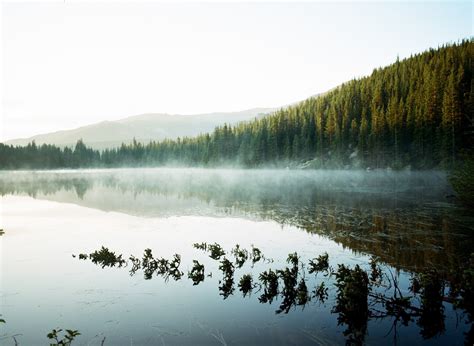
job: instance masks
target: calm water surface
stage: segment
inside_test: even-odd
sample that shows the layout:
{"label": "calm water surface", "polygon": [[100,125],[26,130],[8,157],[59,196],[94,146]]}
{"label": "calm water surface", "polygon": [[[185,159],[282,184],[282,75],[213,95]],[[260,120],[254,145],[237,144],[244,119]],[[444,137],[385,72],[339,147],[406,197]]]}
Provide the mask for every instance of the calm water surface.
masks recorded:
{"label": "calm water surface", "polygon": [[[100,345],[105,336],[105,345],[263,345],[344,344],[353,334],[335,310],[336,290],[333,277],[306,273],[302,278],[310,294],[321,281],[328,286],[328,298],[323,301],[314,298],[304,303],[293,302],[286,311],[279,312],[284,296],[278,295],[271,303],[259,301],[264,290],[256,284],[250,295],[244,297],[237,286],[240,276],[250,273],[256,281],[260,272],[288,267],[287,255],[296,251],[303,264],[327,251],[331,268],[340,264],[369,268],[370,258],[376,258],[385,269],[394,275],[404,296],[408,294],[412,274],[434,267],[443,272],[465,265],[473,249],[473,217],[447,197],[452,193],[443,174],[436,172],[380,172],[169,169],[123,169],[118,170],[102,170],[19,172],[0,172],[1,226],[6,233],[0,237],[1,255],[0,313],[7,323],[0,326],[0,345],[14,345],[16,339],[20,345],[43,345],[49,343],[45,335],[55,327],[77,329],[82,333],[72,345]],[[465,313],[444,301],[441,324],[426,325],[415,318],[406,325],[395,323],[393,317],[381,318],[369,316],[358,340],[368,344],[463,344],[471,327]],[[155,256],[168,258],[180,253],[183,276],[179,281],[155,276],[148,281],[140,271],[130,276],[130,264],[125,268],[104,268],[71,256],[98,250],[103,245],[127,258],[131,255],[141,257],[145,248],[150,248]],[[254,264],[249,261],[235,271],[233,291],[223,292],[219,263],[192,245],[200,242],[219,243],[228,253],[237,244],[246,249],[257,246],[266,258]],[[205,265],[206,279],[197,286],[186,277],[195,259]]]}

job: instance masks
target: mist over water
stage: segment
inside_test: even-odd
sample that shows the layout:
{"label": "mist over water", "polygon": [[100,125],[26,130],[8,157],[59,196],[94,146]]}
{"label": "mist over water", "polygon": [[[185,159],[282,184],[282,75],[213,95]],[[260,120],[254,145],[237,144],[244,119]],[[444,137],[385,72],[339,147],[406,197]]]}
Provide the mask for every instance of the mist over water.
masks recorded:
{"label": "mist over water", "polygon": [[123,193],[133,192],[135,199],[143,198],[147,195],[173,197],[181,199],[194,198],[224,206],[246,203],[259,205],[316,203],[327,205],[333,203],[348,205],[356,203],[371,203],[375,206],[382,206],[397,203],[403,204],[446,201],[446,196],[452,192],[447,182],[445,172],[435,172],[347,171],[261,170],[203,169],[193,168],[181,169],[162,168],[156,169],[69,170],[59,171],[36,171],[0,172],[0,190],[1,194],[16,193],[37,196],[53,195],[63,191],[75,191],[78,199],[87,199],[86,195],[100,188],[110,191],[117,190]]}
{"label": "mist over water", "polygon": [[[332,308],[335,291],[330,291],[328,301],[292,307],[289,314],[274,314],[282,300],[267,304],[260,304],[257,293],[243,299],[235,292],[225,299],[219,294],[218,286],[220,282],[218,264],[193,248],[193,243],[219,243],[228,251],[237,244],[248,249],[255,244],[273,261],[244,266],[236,271],[236,281],[242,274],[251,273],[256,277],[263,271],[285,266],[287,254],[297,251],[303,262],[327,252],[333,267],[341,263],[367,267],[371,256],[395,272],[403,292],[407,294],[411,275],[432,266],[446,272],[466,262],[473,248],[473,217],[451,198],[452,191],[443,172],[342,171],[191,169],[163,168],[159,169],[128,169],[0,172],[0,193],[2,197],[2,226],[6,233],[0,237],[3,265],[1,314],[7,321],[4,342],[14,345],[10,335],[21,334],[20,344],[31,344],[57,326],[81,330],[83,344],[99,345],[103,335],[113,345],[146,344],[208,344],[214,342],[257,344],[271,340],[275,344],[344,343],[344,324],[339,324]],[[191,270],[192,259],[198,259],[212,276],[196,287],[184,280],[177,281],[145,280],[140,275],[130,276],[119,268],[104,269],[72,258],[71,254],[90,253],[104,245],[126,257],[140,255],[146,247],[167,258],[179,252],[184,272]],[[442,344],[452,340],[463,342],[467,326],[446,305],[444,327],[429,342]],[[385,343],[392,321],[369,319],[366,343]],[[409,344],[423,339],[416,322],[398,331],[400,340]],[[307,276],[307,284],[312,290],[320,278]],[[24,316],[30,316],[28,326],[24,322]]]}

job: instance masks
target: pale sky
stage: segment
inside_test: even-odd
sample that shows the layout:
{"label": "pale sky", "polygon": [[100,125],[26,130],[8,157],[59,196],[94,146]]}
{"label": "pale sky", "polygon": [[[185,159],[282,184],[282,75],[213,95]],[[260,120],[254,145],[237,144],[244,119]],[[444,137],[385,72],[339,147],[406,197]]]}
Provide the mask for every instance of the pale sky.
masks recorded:
{"label": "pale sky", "polygon": [[2,96],[0,140],[22,137],[145,113],[193,114],[217,111],[234,111],[257,107],[278,107],[327,90],[347,80],[369,74],[374,69],[423,50],[473,36],[473,2],[415,3],[406,2],[298,3],[157,3],[105,2],[101,3],[68,0],[43,3],[2,2],[2,74],[1,78]]}

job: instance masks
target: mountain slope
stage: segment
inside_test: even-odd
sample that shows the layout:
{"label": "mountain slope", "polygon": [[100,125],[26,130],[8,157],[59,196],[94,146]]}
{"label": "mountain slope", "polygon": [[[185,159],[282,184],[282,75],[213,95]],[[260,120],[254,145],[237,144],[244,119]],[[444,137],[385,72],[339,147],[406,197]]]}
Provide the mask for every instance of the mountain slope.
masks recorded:
{"label": "mountain slope", "polygon": [[[0,144],[0,168],[6,169],[23,168],[154,166],[170,165],[201,166],[237,165],[249,167],[277,166],[311,168],[408,168],[425,169],[454,167],[463,160],[465,155],[474,154],[474,66],[471,61],[474,54],[474,38],[423,52],[374,71],[370,76],[352,80],[326,93],[280,109],[270,115],[231,126],[219,125],[211,132],[179,140],[168,140],[146,143],[140,138],[132,143],[112,150],[95,151],[80,142],[73,149],[62,150],[54,146],[37,146],[33,144],[17,148]],[[149,117],[144,114],[133,122],[150,128]],[[119,125],[127,125],[125,120]]]}
{"label": "mountain slope", "polygon": [[31,137],[6,141],[4,144],[25,146],[34,140],[39,145],[44,143],[51,144],[61,147],[73,147],[77,141],[82,138],[87,145],[95,149],[100,149],[116,147],[124,143],[131,143],[134,137],[137,141],[145,143],[160,140],[165,138],[174,139],[178,137],[192,136],[211,131],[216,127],[225,123],[232,124],[253,119],[275,110],[270,108],[255,108],[238,112],[219,112],[206,114],[190,115],[150,114],[144,114],[113,121],[105,121],[73,129],[37,135]]}

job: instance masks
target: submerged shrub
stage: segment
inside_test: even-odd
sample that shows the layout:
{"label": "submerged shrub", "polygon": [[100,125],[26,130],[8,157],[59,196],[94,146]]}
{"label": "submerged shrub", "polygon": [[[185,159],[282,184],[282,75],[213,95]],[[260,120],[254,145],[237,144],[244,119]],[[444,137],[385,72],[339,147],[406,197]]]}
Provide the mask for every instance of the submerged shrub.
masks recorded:
{"label": "submerged shrub", "polygon": [[310,295],[309,297],[307,286],[305,282],[304,278],[302,278],[299,283],[297,289],[296,300],[296,304],[305,306],[310,299]]}
{"label": "submerged shrub", "polygon": [[327,253],[324,253],[316,258],[309,261],[309,274],[313,274],[314,273],[323,271],[327,271],[329,267],[329,257]]}
{"label": "submerged shrub", "polygon": [[320,301],[323,302],[328,298],[328,288],[326,287],[324,282],[322,282],[317,286],[316,287],[314,292],[314,297]]}
{"label": "submerged shrub", "polygon": [[251,253],[250,257],[252,258],[252,263],[254,264],[260,261],[263,257],[262,251],[258,248],[257,248],[252,245],[251,246]]}
{"label": "submerged shrub", "polygon": [[102,268],[109,267],[113,267],[118,264],[118,267],[122,267],[126,262],[122,257],[122,255],[118,255],[118,256],[113,252],[103,246],[102,247],[98,252],[97,250],[89,255],[89,257],[94,264],[97,264],[102,266]]}
{"label": "submerged shrub", "polygon": [[154,273],[158,268],[158,261],[154,259],[153,255],[152,254],[152,250],[148,248],[144,250],[144,254],[142,260],[142,268],[144,272],[144,278],[147,280],[151,279]]}
{"label": "submerged shrub", "polygon": [[295,253],[288,254],[287,261],[287,263],[292,264],[294,268],[296,267],[297,269],[299,261],[299,256],[298,258],[297,252],[293,252]]}
{"label": "submerged shrub", "polygon": [[78,336],[81,335],[78,330],[72,330],[66,329],[65,331],[65,335],[61,338],[60,333],[64,331],[61,329],[54,329],[49,333],[47,334],[47,338],[51,340],[54,340],[55,342],[50,343],[50,346],[67,346],[71,345],[72,341]]}
{"label": "submerged shrub", "polygon": [[244,297],[245,297],[252,291],[253,287],[253,279],[251,274],[244,274],[241,278],[239,282],[238,286]]}
{"label": "submerged shrub", "polygon": [[239,268],[241,268],[245,262],[246,262],[249,257],[249,254],[247,250],[243,249],[242,250],[238,244],[237,244],[234,249],[232,249],[231,253],[234,255],[235,259],[236,266]]}
{"label": "submerged shrub", "polygon": [[194,243],[193,246],[195,248],[201,250],[207,251],[207,243],[203,242],[201,243]]}
{"label": "submerged shrub", "polygon": [[189,278],[193,281],[193,285],[197,285],[205,279],[205,273],[204,269],[205,269],[204,265],[199,263],[197,260],[193,260],[193,264],[194,264],[192,269],[188,274],[188,278]]}
{"label": "submerged shrub", "polygon": [[207,246],[208,250],[210,253],[209,257],[215,260],[218,260],[223,256],[226,254],[222,247],[219,244],[215,243]]}
{"label": "submerged shrub", "polygon": [[336,280],[335,286],[337,287],[336,304],[333,311],[339,313],[338,320],[338,324],[346,324],[347,328],[344,333],[348,339],[347,344],[363,344],[367,329],[367,322],[369,315],[368,303],[369,285],[368,274],[357,265],[352,269],[340,263],[335,274]]}
{"label": "submerged shrub", "polygon": [[279,313],[283,312],[288,313],[291,307],[296,303],[297,291],[295,288],[297,284],[298,268],[298,258],[296,253],[289,255],[288,262],[294,263],[291,269],[287,267],[283,270],[277,270],[278,276],[282,279],[283,283],[283,288],[281,292],[283,300],[279,308],[275,313]]}
{"label": "submerged shrub", "polygon": [[267,271],[262,272],[259,276],[259,280],[264,287],[264,292],[259,298],[260,303],[272,303],[273,299],[278,295],[278,276],[276,272],[270,269]]}
{"label": "submerged shrub", "polygon": [[185,274],[181,271],[179,269],[181,262],[181,256],[178,254],[174,254],[172,259],[169,263],[169,268],[167,273],[165,273],[166,279],[170,276],[176,281],[180,279]]}
{"label": "submerged shrub", "polygon": [[133,276],[141,267],[141,263],[140,259],[135,257],[132,254],[129,258],[129,259],[132,264],[132,266],[130,270],[130,275]]}
{"label": "submerged shrub", "polygon": [[220,263],[219,269],[222,271],[223,275],[223,280],[220,281],[221,285],[222,286],[219,286],[220,293],[223,297],[225,299],[233,293],[234,289],[234,277],[233,279],[234,271],[234,267],[231,261],[230,261],[226,258],[224,258]]}
{"label": "submerged shrub", "polygon": [[436,270],[433,269],[419,275],[420,293],[422,306],[421,311],[421,315],[417,323],[422,328],[420,332],[424,339],[428,339],[440,334],[445,331],[444,318],[444,309],[443,305],[444,289],[444,281]]}
{"label": "submerged shrub", "polygon": [[370,281],[374,283],[379,283],[382,279],[382,270],[374,257],[371,257],[370,262],[371,273],[370,277]]}

